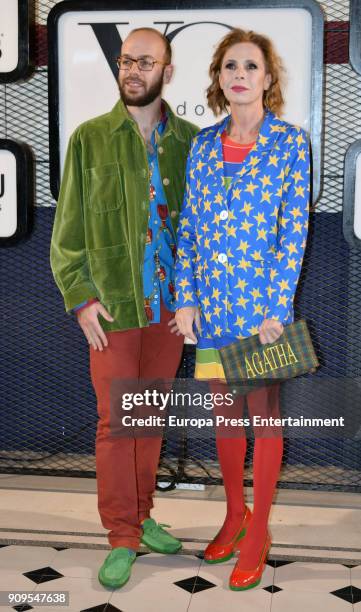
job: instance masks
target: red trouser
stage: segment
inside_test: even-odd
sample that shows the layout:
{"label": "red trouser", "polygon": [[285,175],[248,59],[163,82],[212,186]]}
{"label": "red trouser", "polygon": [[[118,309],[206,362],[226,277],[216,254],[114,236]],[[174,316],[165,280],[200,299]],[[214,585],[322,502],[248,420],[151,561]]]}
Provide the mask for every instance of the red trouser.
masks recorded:
{"label": "red trouser", "polygon": [[98,508],[103,526],[110,531],[108,538],[112,547],[124,546],[135,549],[139,547],[140,533],[140,521],[150,515],[162,439],[158,437],[136,438],[115,437],[110,434],[110,387],[113,379],[133,379],[173,378],[178,368],[182,353],[184,337],[171,333],[167,322],[175,315],[161,306],[161,322],[147,327],[107,333],[108,347],[101,351],[90,349],[91,378],[97,398],[97,406],[99,418],[96,437],[96,461],[98,496]]}

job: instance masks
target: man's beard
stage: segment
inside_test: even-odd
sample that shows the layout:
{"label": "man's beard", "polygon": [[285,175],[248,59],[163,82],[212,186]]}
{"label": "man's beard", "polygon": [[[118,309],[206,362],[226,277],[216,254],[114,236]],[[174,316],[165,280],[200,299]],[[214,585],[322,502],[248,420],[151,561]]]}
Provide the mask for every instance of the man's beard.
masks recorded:
{"label": "man's beard", "polygon": [[[151,85],[149,89],[142,94],[138,93],[134,94],[127,94],[123,86],[118,81],[120,96],[126,106],[132,106],[143,107],[150,104],[161,94],[163,83],[164,67],[158,80]],[[132,79],[136,82],[140,82],[140,80]],[[129,78],[125,80],[133,80]]]}

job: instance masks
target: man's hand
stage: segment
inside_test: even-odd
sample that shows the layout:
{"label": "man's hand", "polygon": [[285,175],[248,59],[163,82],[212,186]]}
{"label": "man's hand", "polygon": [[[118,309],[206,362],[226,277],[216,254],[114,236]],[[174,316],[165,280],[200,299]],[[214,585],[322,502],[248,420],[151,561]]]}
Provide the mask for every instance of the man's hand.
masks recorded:
{"label": "man's hand", "polygon": [[259,329],[259,336],[261,344],[271,343],[275,342],[279,338],[283,332],[283,325],[278,321],[274,319],[264,319]]}
{"label": "man's hand", "polygon": [[106,336],[98,320],[98,314],[102,315],[104,319],[110,322],[114,320],[104,307],[100,302],[95,302],[80,311],[77,315],[78,322],[86,337],[89,343],[95,350],[99,349],[101,351],[103,350],[103,346],[107,348],[108,344]]}
{"label": "man's hand", "polygon": [[197,338],[193,331],[193,323],[195,322],[196,327],[199,332],[201,331],[200,320],[200,315],[198,307],[194,306],[190,306],[188,307],[184,307],[177,310],[175,315],[175,319],[179,332],[188,338],[197,343]]}

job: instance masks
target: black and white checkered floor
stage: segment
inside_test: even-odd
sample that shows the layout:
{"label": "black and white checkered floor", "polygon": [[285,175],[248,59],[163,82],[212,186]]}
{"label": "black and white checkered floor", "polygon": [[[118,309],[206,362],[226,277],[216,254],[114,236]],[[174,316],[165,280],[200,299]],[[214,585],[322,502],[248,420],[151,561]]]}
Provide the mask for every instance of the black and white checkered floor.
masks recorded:
{"label": "black and white checkered floor", "polygon": [[21,611],[27,610],[81,612],[194,612],[202,611],[213,612],[240,610],[248,612],[335,612],[361,612],[361,565],[351,566],[332,563],[313,563],[282,561],[268,561],[261,583],[257,588],[243,592],[233,592],[228,589],[228,580],[234,561],[214,566],[205,565],[200,556],[189,554],[166,556],[150,553],[140,553],[133,567],[131,579],[120,591],[107,591],[97,582],[97,572],[107,551],[81,548],[58,548],[39,546],[8,545],[0,547],[0,591],[19,591],[46,592],[69,591],[70,603],[68,607],[31,605],[8,607],[2,609]]}

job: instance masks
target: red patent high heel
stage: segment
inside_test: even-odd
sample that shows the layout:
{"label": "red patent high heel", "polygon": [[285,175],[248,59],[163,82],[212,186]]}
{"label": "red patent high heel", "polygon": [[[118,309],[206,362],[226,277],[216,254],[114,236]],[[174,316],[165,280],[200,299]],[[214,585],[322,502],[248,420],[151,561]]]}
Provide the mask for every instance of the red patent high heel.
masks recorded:
{"label": "red patent high heel", "polygon": [[206,548],[204,552],[204,561],[211,564],[224,562],[230,559],[238,548],[239,542],[244,536],[252,516],[251,512],[247,506],[246,506],[244,515],[239,530],[232,539],[231,541],[225,544],[218,544],[213,540]]}
{"label": "red patent high heel", "polygon": [[271,540],[268,532],[265,541],[257,567],[253,569],[242,569],[238,567],[238,560],[235,566],[230,577],[229,586],[231,590],[244,590],[254,588],[260,583],[265,565],[267,556],[271,547]]}

